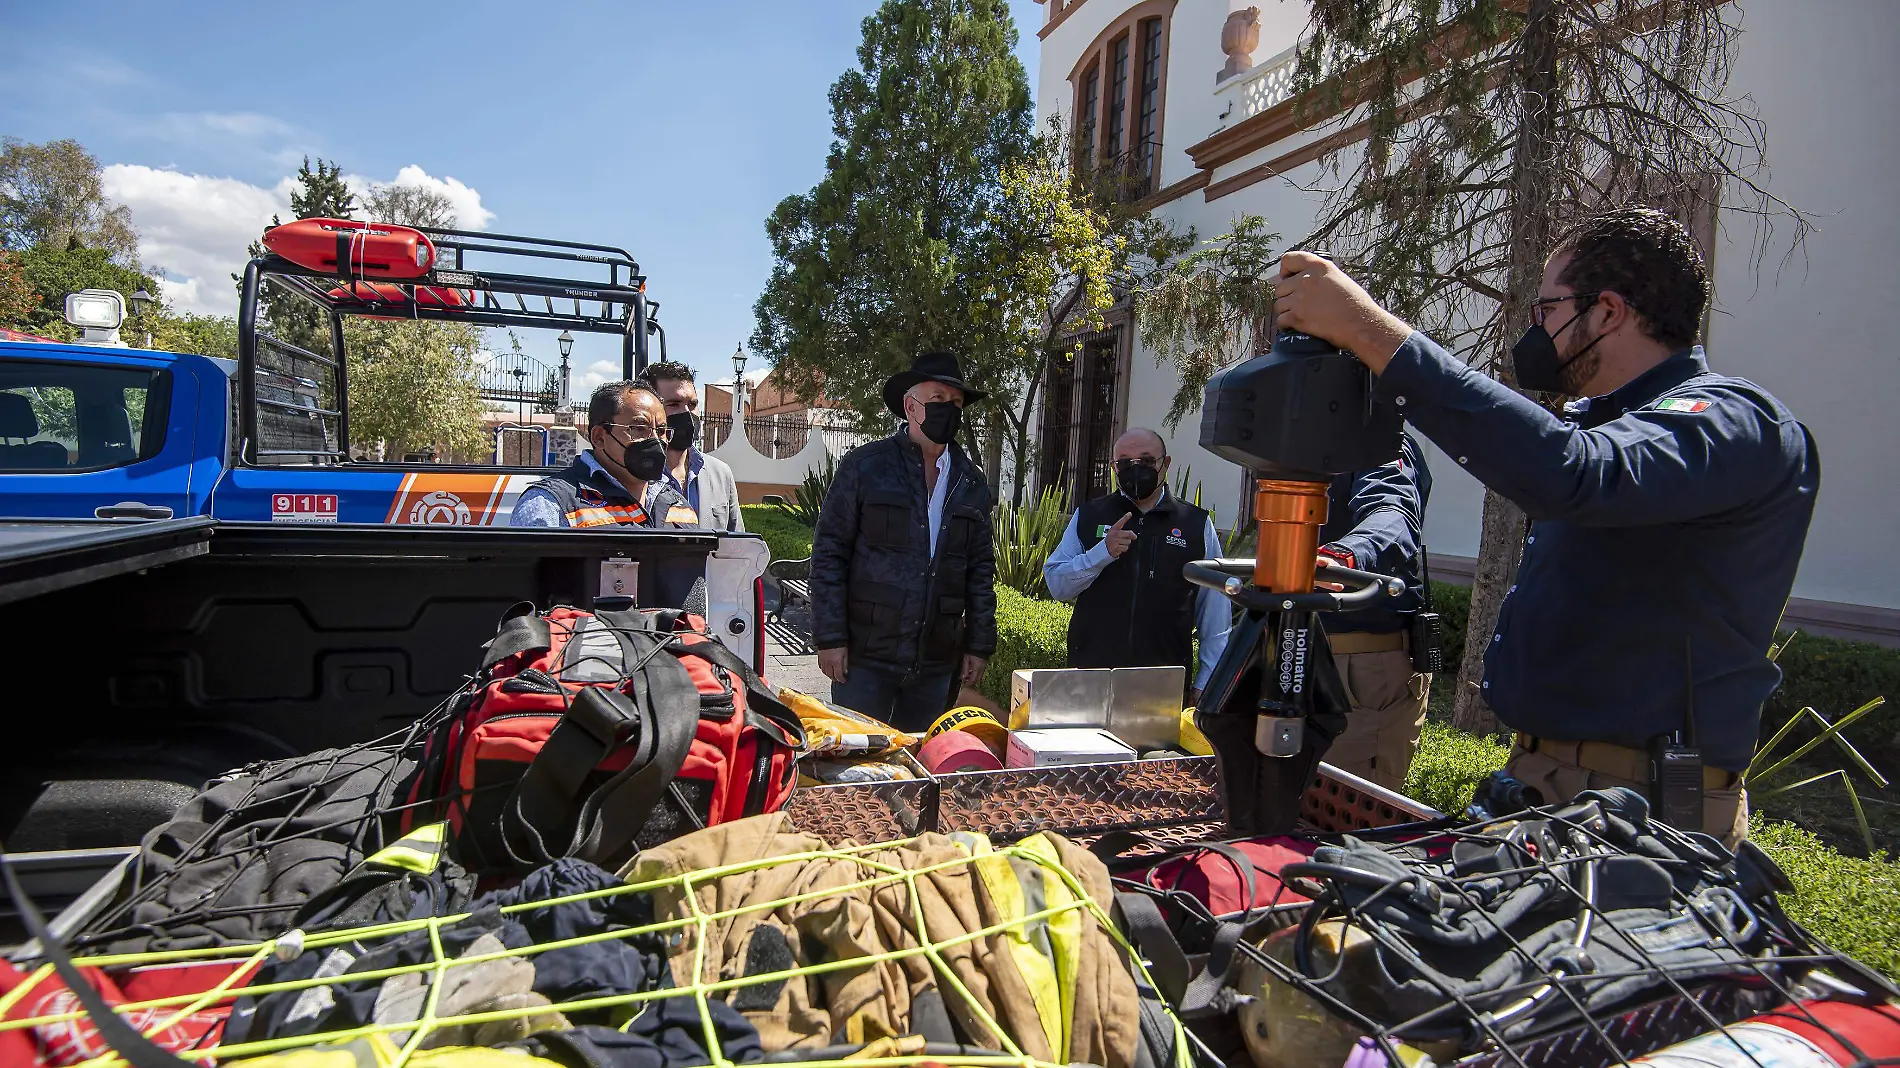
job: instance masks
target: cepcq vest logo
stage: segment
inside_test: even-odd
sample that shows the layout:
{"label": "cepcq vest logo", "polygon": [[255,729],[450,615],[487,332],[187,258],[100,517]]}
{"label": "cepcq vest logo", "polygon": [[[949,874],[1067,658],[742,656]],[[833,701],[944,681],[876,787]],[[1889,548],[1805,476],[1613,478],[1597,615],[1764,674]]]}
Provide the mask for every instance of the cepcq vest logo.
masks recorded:
{"label": "cepcq vest logo", "polygon": [[470,510],[460,497],[450,492],[438,490],[426,493],[412,506],[407,521],[414,525],[445,525],[456,526],[469,525],[471,520]]}
{"label": "cepcq vest logo", "polygon": [[1169,535],[1165,539],[1168,544],[1179,547],[1185,548],[1187,544],[1180,528],[1172,528]]}

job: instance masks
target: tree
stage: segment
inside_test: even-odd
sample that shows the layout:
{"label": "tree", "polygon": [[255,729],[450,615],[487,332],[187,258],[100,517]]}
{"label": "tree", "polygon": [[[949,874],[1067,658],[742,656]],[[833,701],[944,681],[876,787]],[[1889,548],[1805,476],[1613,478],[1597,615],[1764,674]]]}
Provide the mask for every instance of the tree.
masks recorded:
{"label": "tree", "polygon": [[419,186],[390,184],[377,186],[364,196],[362,211],[366,219],[371,221],[434,229],[453,229],[457,221],[453,201],[438,191]]}
{"label": "tree", "polygon": [[142,289],[150,293],[158,293],[161,285],[153,276],[115,261],[110,250],[99,247],[84,247],[70,235],[62,245],[41,244],[10,254],[10,259],[18,264],[21,274],[38,296],[37,306],[24,317],[22,329],[48,337],[71,341],[78,336],[77,331],[63,320],[65,299],[68,294],[87,289],[106,289],[118,292],[130,308],[130,295]]}
{"label": "tree", "polygon": [[1172,432],[1186,415],[1200,407],[1207,382],[1222,366],[1266,349],[1271,321],[1278,256],[1272,245],[1281,239],[1259,216],[1244,215],[1235,221],[1233,229],[1161,269],[1149,284],[1135,293],[1135,309],[1143,342],[1154,354],[1158,366],[1172,365],[1178,371],[1178,384],[1164,422]]}
{"label": "tree", "polygon": [[[269,281],[262,284],[259,296],[260,313],[274,337],[319,354],[329,353],[331,345],[329,329],[323,312],[307,300]],[[313,171],[310,158],[306,156],[296,176],[297,188],[291,193],[290,204],[294,218],[351,218],[357,210],[354,195],[342,177],[339,164],[318,158]],[[261,241],[250,244],[248,252],[252,259],[267,252]],[[279,216],[274,215],[268,229],[282,224]],[[241,275],[233,275],[241,290]]]}
{"label": "tree", "polygon": [[[1365,142],[1337,148],[1325,159],[1335,179],[1315,228],[1299,247],[1330,248],[1387,308],[1438,337],[1476,367],[1512,384],[1507,345],[1527,322],[1556,227],[1590,208],[1643,201],[1675,212],[1711,233],[1719,194],[1733,201],[1721,209],[1755,224],[1758,268],[1775,219],[1793,221],[1796,248],[1810,225],[1803,214],[1764,190],[1765,131],[1748,100],[1725,91],[1740,29],[1736,6],[1691,0],[1312,0],[1312,29],[1301,50],[1293,88],[1307,108],[1340,113],[1339,123],[1364,124]],[[1477,683],[1504,591],[1514,576],[1526,519],[1513,504],[1488,490],[1454,722],[1463,729],[1488,733],[1497,726]]]}
{"label": "tree", "polygon": [[9,137],[0,139],[0,242],[10,249],[19,250],[41,245],[63,248],[73,243],[106,251],[112,261],[125,266],[138,266],[137,237],[127,207],[111,204],[104,195],[99,162],[75,140],[64,139],[37,145]]}
{"label": "tree", "polygon": [[188,313],[176,313],[166,310],[147,313],[153,349],[178,353],[187,353],[233,360],[238,359],[238,333],[235,319],[228,316],[211,316]]}
{"label": "tree", "polygon": [[992,410],[1004,425],[1013,462],[1013,505],[1021,506],[1034,450],[1028,437],[1040,390],[1052,361],[1073,358],[1076,346],[1061,340],[1104,328],[1107,313],[1195,242],[1193,229],[1181,234],[1123,195],[1126,180],[1119,172],[1089,168],[1060,115],[1055,115],[1025,160],[1004,165],[1001,179],[1005,195],[998,218],[1001,285],[985,297],[980,309],[1003,335],[1016,339],[1015,360],[1000,366],[998,378],[1008,382],[1007,403],[995,403]]}
{"label": "tree", "polygon": [[42,296],[29,280],[17,256],[0,252],[0,327],[26,331],[31,330],[30,319],[42,302]]}
{"label": "tree", "polygon": [[864,21],[858,68],[842,75],[830,90],[835,136],[823,180],[809,192],[784,199],[765,223],[776,261],[771,277],[755,308],[757,324],[750,346],[775,362],[775,382],[808,401],[822,393],[855,409],[864,425],[889,425],[879,390],[883,381],[923,351],[940,348],[956,352],[972,385],[992,393],[994,408],[965,426],[973,437],[989,436],[976,453],[995,455],[999,428],[995,408],[1011,407],[1025,353],[1013,323],[990,308],[1014,270],[999,223],[1003,210],[1002,170],[1030,153],[1032,124],[1027,76],[1012,51],[1017,35],[1004,0],[889,0]]}
{"label": "tree", "polygon": [[476,360],[483,344],[484,330],[471,324],[440,322],[379,322],[352,317],[345,324],[352,440],[360,444],[382,440],[386,457],[398,458],[423,446],[433,446],[436,453],[474,454],[485,450]]}

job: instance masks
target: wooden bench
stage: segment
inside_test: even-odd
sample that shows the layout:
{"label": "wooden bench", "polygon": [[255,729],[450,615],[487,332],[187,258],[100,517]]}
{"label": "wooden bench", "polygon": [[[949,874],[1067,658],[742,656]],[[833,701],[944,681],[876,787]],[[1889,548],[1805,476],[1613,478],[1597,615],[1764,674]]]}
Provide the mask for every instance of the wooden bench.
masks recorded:
{"label": "wooden bench", "polygon": [[811,605],[809,571],[810,557],[800,559],[773,561],[766,567],[766,573],[774,582],[779,592],[778,604],[771,617],[783,623],[783,612],[788,602],[796,601]]}

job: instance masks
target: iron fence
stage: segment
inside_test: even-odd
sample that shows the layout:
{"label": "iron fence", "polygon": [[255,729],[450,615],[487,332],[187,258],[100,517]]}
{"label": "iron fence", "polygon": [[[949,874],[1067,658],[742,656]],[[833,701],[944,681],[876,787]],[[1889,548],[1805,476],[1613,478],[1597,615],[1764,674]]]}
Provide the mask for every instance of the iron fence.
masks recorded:
{"label": "iron fence", "polygon": [[[804,412],[783,415],[755,416],[745,418],[747,439],[753,449],[769,459],[789,459],[804,449],[813,424]],[[818,424],[817,428],[828,451],[840,455],[879,436],[842,427]],[[732,431],[732,416],[715,414],[702,417],[701,450],[710,452],[726,443]]]}

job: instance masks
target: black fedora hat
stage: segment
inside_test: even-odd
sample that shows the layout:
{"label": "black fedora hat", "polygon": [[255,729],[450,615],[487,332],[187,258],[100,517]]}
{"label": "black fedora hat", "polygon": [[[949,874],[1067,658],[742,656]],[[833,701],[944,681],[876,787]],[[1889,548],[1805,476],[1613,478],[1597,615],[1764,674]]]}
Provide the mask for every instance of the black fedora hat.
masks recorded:
{"label": "black fedora hat", "polygon": [[922,382],[935,381],[954,387],[963,393],[966,406],[973,405],[986,398],[986,393],[970,386],[963,379],[959,363],[954,353],[940,352],[924,353],[917,358],[910,369],[891,376],[884,385],[882,395],[889,409],[898,416],[903,417],[903,398],[909,389]]}

